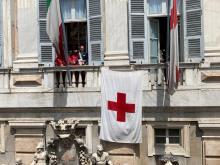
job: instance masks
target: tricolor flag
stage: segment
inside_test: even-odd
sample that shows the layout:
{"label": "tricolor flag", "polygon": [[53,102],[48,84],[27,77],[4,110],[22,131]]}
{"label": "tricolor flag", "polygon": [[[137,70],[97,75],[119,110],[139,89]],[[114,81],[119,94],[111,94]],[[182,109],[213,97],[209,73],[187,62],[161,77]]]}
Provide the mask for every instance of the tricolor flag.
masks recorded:
{"label": "tricolor flag", "polygon": [[168,90],[171,94],[174,91],[178,84],[179,78],[179,52],[178,35],[178,25],[177,8],[177,0],[171,0],[170,8],[171,6],[170,15],[171,13],[170,18],[170,60],[168,74]]}
{"label": "tricolor flag", "polygon": [[124,143],[142,143],[142,85],[144,76],[143,71],[124,72],[114,71],[102,68],[101,73],[101,94],[102,98],[101,117],[101,122],[100,139],[107,141],[113,142]]}
{"label": "tricolor flag", "polygon": [[60,7],[60,3],[59,0],[47,0],[47,28],[46,26],[47,33],[52,43],[55,48],[57,55],[64,59],[64,54],[63,41],[63,37],[62,20]]}

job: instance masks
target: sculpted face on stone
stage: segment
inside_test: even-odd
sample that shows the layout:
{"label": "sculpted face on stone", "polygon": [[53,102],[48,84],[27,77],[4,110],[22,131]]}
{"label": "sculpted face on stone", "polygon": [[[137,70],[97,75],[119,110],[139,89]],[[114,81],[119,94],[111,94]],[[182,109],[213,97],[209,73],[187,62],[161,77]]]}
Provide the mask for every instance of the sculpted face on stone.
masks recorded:
{"label": "sculpted face on stone", "polygon": [[102,145],[98,145],[97,148],[97,153],[99,157],[100,155],[100,158],[103,154],[103,146]]}

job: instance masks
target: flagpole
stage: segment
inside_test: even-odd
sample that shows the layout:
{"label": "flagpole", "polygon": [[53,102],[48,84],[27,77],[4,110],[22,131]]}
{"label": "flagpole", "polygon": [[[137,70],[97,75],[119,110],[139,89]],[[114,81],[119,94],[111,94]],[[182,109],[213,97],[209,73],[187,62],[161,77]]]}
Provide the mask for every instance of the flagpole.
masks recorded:
{"label": "flagpole", "polygon": [[67,65],[66,67],[67,71],[67,75],[69,82],[70,87],[72,84],[70,69],[68,61],[68,47],[67,43],[66,32],[64,22],[62,10],[60,1],[62,0],[59,0],[60,8],[60,12],[62,23],[63,37],[64,54]]}
{"label": "flagpole", "polygon": [[169,67],[170,53],[170,0],[168,0],[167,7],[167,35],[166,50],[166,81],[168,84]]}

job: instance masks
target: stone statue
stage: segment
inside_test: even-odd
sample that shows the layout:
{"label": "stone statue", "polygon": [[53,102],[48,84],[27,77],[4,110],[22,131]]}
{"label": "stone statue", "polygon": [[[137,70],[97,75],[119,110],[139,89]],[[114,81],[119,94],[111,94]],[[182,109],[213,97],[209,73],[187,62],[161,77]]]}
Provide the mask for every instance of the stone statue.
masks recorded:
{"label": "stone statue", "polygon": [[79,164],[82,165],[91,165],[90,157],[88,153],[88,149],[85,144],[83,139],[81,138],[83,137],[77,137],[79,138],[75,138],[75,142],[77,143],[78,147],[78,152]]}
{"label": "stone statue", "polygon": [[92,154],[91,161],[92,159],[92,165],[113,165],[113,164],[110,159],[109,156],[110,155],[106,152],[104,152],[103,147],[101,144],[97,146],[97,152]]}
{"label": "stone statue", "polygon": [[177,160],[173,155],[171,152],[170,154],[166,154],[160,158],[160,161],[162,165],[179,165],[178,161]]}
{"label": "stone statue", "polygon": [[15,164],[16,165],[23,165],[22,160],[19,158],[17,158]]}
{"label": "stone statue", "polygon": [[39,142],[36,149],[37,149],[37,151],[34,155],[34,159],[31,164],[32,165],[46,165],[47,157],[47,153],[48,152],[44,151],[44,146],[42,142]]}

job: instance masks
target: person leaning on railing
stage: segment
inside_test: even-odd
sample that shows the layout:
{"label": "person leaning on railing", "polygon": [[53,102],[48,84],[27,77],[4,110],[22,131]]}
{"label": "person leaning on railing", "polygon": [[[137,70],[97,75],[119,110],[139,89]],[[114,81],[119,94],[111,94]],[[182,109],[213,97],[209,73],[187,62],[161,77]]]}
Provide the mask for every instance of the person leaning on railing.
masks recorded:
{"label": "person leaning on railing", "polygon": [[[55,66],[57,67],[61,67],[66,66],[66,62],[64,58],[61,56],[57,56],[55,60]],[[56,71],[55,73],[56,77],[56,87],[59,88],[60,84],[60,71]],[[66,72],[64,71],[62,71],[62,74],[61,74],[63,82],[63,86],[65,87]]]}
{"label": "person leaning on railing", "polygon": [[[78,49],[74,49],[72,54],[69,55],[68,59],[69,65],[75,66],[73,65],[79,65],[79,54],[77,50]],[[75,72],[71,72],[71,81],[74,73],[75,79],[75,83],[77,88],[78,87],[79,79],[79,71],[73,71]]]}
{"label": "person leaning on railing", "polygon": [[[88,53],[85,51],[85,47],[82,45],[80,45],[79,52],[79,65],[88,65]],[[81,71],[80,74],[81,74],[82,82],[82,86],[84,87],[86,83],[85,80],[86,76],[86,72],[85,71]]]}

